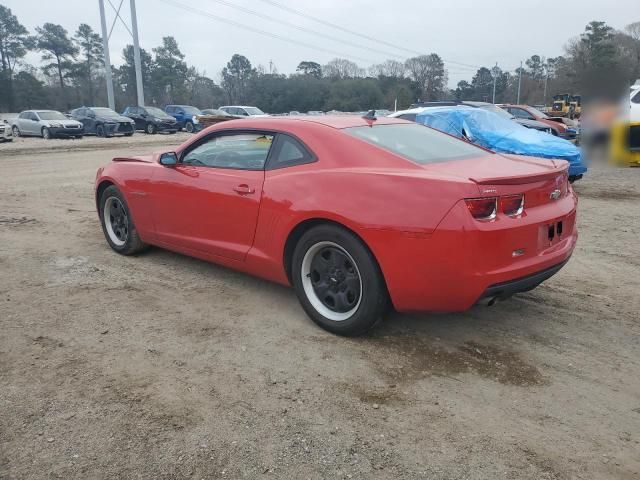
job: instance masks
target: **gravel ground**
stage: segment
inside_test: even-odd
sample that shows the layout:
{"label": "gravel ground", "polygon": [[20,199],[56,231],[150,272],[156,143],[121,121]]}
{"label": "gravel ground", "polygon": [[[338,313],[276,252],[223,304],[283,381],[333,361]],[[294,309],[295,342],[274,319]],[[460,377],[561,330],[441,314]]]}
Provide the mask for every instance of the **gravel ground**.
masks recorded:
{"label": "gravel ground", "polygon": [[308,321],[291,290],[220,267],[158,249],[131,258],[112,253],[102,236],[92,196],[95,170],[114,156],[160,149],[189,137],[185,134],[147,136],[140,134],[128,139],[85,139],[81,141],[22,139],[0,146],[0,439],[0,479],[63,478],[236,478],[631,479],[640,479],[640,262],[635,246],[640,235],[640,169],[594,169],[576,188],[580,195],[580,243],[568,267],[537,289],[499,304],[453,315],[393,315],[366,338],[346,339],[330,335]]}

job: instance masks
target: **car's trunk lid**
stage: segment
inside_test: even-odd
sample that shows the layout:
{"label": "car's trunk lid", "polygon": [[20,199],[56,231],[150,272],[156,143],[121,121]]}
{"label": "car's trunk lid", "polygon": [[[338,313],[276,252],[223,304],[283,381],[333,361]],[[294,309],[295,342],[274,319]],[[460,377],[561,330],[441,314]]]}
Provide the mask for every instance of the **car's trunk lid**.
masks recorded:
{"label": "car's trunk lid", "polygon": [[465,160],[437,163],[426,165],[425,169],[440,174],[444,174],[463,178],[477,185],[479,197],[489,197],[519,194],[525,194],[527,206],[531,207],[544,204],[563,197],[568,193],[567,174],[569,163],[563,160],[542,159],[515,155],[491,154],[484,156]]}

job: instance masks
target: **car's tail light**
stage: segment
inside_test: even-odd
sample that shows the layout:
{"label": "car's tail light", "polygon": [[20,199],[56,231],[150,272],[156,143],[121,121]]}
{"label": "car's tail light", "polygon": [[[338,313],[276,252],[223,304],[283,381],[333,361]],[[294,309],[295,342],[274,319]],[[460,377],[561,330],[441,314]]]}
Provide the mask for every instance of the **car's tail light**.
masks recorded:
{"label": "car's tail light", "polygon": [[498,200],[497,197],[491,197],[487,198],[465,199],[466,204],[469,211],[474,218],[481,221],[486,221],[493,220],[497,214],[497,204]]}
{"label": "car's tail light", "polygon": [[509,216],[518,216],[522,214],[524,209],[524,194],[519,194],[517,195],[512,195],[504,196],[500,197],[500,208],[503,213]]}

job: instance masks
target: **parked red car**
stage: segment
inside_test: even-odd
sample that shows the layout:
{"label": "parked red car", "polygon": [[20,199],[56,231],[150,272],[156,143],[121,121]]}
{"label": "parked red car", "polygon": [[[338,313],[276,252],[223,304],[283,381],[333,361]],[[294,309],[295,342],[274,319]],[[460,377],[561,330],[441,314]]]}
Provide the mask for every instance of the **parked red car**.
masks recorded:
{"label": "parked red car", "polygon": [[500,104],[499,106],[513,115],[518,119],[534,120],[548,125],[552,130],[553,134],[568,140],[575,139],[577,135],[575,129],[571,129],[566,125],[565,125],[560,117],[550,117],[534,107],[527,105]]}
{"label": "parked red car", "polygon": [[568,260],[576,243],[576,198],[567,179],[567,162],[495,154],[421,125],[397,119],[323,116],[317,117],[235,119],[207,128],[172,152],[116,159],[96,173],[96,202],[106,240],[115,251],[128,256],[151,244],[241,270],[294,288],[306,313],[320,326],[337,334],[356,335],[369,330],[384,314],[389,302],[399,311],[464,311],[482,299],[501,299],[532,288],[558,271]]}

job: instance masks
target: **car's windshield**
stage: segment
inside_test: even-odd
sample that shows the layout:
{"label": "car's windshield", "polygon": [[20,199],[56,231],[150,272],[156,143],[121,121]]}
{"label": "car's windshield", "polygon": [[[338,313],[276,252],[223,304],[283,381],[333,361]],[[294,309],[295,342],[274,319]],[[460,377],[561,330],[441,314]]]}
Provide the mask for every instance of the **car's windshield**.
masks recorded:
{"label": "car's windshield", "polygon": [[391,125],[382,125],[355,127],[344,129],[344,132],[372,144],[420,164],[426,164],[488,154],[487,152],[463,141],[422,125],[414,124],[393,124]]}
{"label": "car's windshield", "polygon": [[549,118],[548,117],[546,114],[539,110],[534,107],[528,107],[528,110],[532,113],[537,117],[545,118]]}
{"label": "car's windshield", "polygon": [[156,117],[163,118],[168,116],[165,112],[158,108],[154,107],[145,107],[148,114],[153,116]]}
{"label": "car's windshield", "polygon": [[495,105],[491,104],[487,104],[479,107],[485,110],[493,112],[507,118],[511,119],[515,119],[515,116],[511,114],[507,111]]}
{"label": "car's windshield", "polygon": [[62,114],[62,113],[55,111],[38,111],[37,113],[41,120],[67,120],[67,117]]}
{"label": "car's windshield", "polygon": [[244,110],[250,115],[264,115],[264,112],[259,109],[260,108],[252,107],[245,107]]}
{"label": "car's windshield", "polygon": [[104,117],[112,117],[116,118],[121,116],[116,112],[108,108],[100,107],[97,108],[92,108],[91,111],[92,111],[97,115]]}
{"label": "car's windshield", "polygon": [[190,106],[184,106],[186,107],[182,107],[185,113],[189,115],[201,115],[202,113],[198,108]]}

